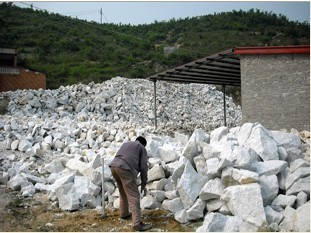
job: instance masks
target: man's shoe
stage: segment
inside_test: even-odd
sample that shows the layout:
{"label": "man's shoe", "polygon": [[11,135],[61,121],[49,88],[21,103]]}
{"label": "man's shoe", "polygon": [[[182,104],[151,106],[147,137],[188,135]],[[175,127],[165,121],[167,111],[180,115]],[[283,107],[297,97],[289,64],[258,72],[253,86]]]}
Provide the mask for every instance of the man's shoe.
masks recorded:
{"label": "man's shoe", "polygon": [[131,218],[132,217],[132,213],[130,213],[126,216],[122,217],[119,217],[124,220],[127,220]]}
{"label": "man's shoe", "polygon": [[134,226],[134,230],[137,231],[147,231],[151,229],[152,227],[152,225],[150,224],[141,223],[140,225],[136,226]]}

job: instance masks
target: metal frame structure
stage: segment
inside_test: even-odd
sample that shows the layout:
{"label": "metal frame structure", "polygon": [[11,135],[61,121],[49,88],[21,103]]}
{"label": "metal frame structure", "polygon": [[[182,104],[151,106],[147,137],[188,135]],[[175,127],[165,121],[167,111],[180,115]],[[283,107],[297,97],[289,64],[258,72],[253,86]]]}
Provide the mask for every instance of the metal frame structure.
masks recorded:
{"label": "metal frame structure", "polygon": [[229,49],[222,52],[208,56],[186,64],[168,70],[151,76],[146,79],[150,80],[154,82],[154,108],[155,124],[155,128],[157,128],[156,101],[156,81],[162,81],[184,83],[192,83],[207,84],[222,85],[224,92],[223,98],[224,104],[224,124],[226,127],[226,113],[225,90],[225,85],[234,86],[241,86],[241,80],[240,59],[239,55],[235,54],[233,49]]}

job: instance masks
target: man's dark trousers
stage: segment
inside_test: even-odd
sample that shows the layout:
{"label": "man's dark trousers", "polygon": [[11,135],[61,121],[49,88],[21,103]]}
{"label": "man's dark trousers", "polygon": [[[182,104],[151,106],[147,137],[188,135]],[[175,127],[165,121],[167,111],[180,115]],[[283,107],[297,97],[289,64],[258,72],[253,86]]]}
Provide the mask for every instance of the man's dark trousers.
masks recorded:
{"label": "man's dark trousers", "polygon": [[136,181],[130,171],[130,170],[123,169],[118,167],[110,167],[113,176],[117,183],[120,195],[120,218],[125,217],[129,215],[129,207],[132,213],[132,218],[134,227],[139,226],[142,221],[141,217],[140,208],[140,195]]}

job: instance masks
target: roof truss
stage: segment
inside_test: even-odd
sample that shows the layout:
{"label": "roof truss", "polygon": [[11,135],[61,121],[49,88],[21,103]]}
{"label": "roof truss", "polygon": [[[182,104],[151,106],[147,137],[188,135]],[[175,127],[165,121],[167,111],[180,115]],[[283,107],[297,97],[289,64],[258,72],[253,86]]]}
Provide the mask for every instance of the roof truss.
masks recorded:
{"label": "roof truss", "polygon": [[187,83],[196,83],[209,84],[222,85],[241,86],[240,61],[239,55],[234,54],[233,49],[230,49],[225,51],[202,58],[197,60],[174,68],[154,75],[147,78],[148,79],[154,81],[160,80],[165,81]]}

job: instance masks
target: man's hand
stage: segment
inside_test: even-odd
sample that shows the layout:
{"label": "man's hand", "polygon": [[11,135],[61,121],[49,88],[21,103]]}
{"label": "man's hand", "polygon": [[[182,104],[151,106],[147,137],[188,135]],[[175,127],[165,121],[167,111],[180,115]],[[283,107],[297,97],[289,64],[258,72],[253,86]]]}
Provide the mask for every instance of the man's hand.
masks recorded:
{"label": "man's hand", "polygon": [[143,195],[144,196],[148,195],[147,194],[147,190],[145,186],[144,188],[141,188],[141,192]]}

